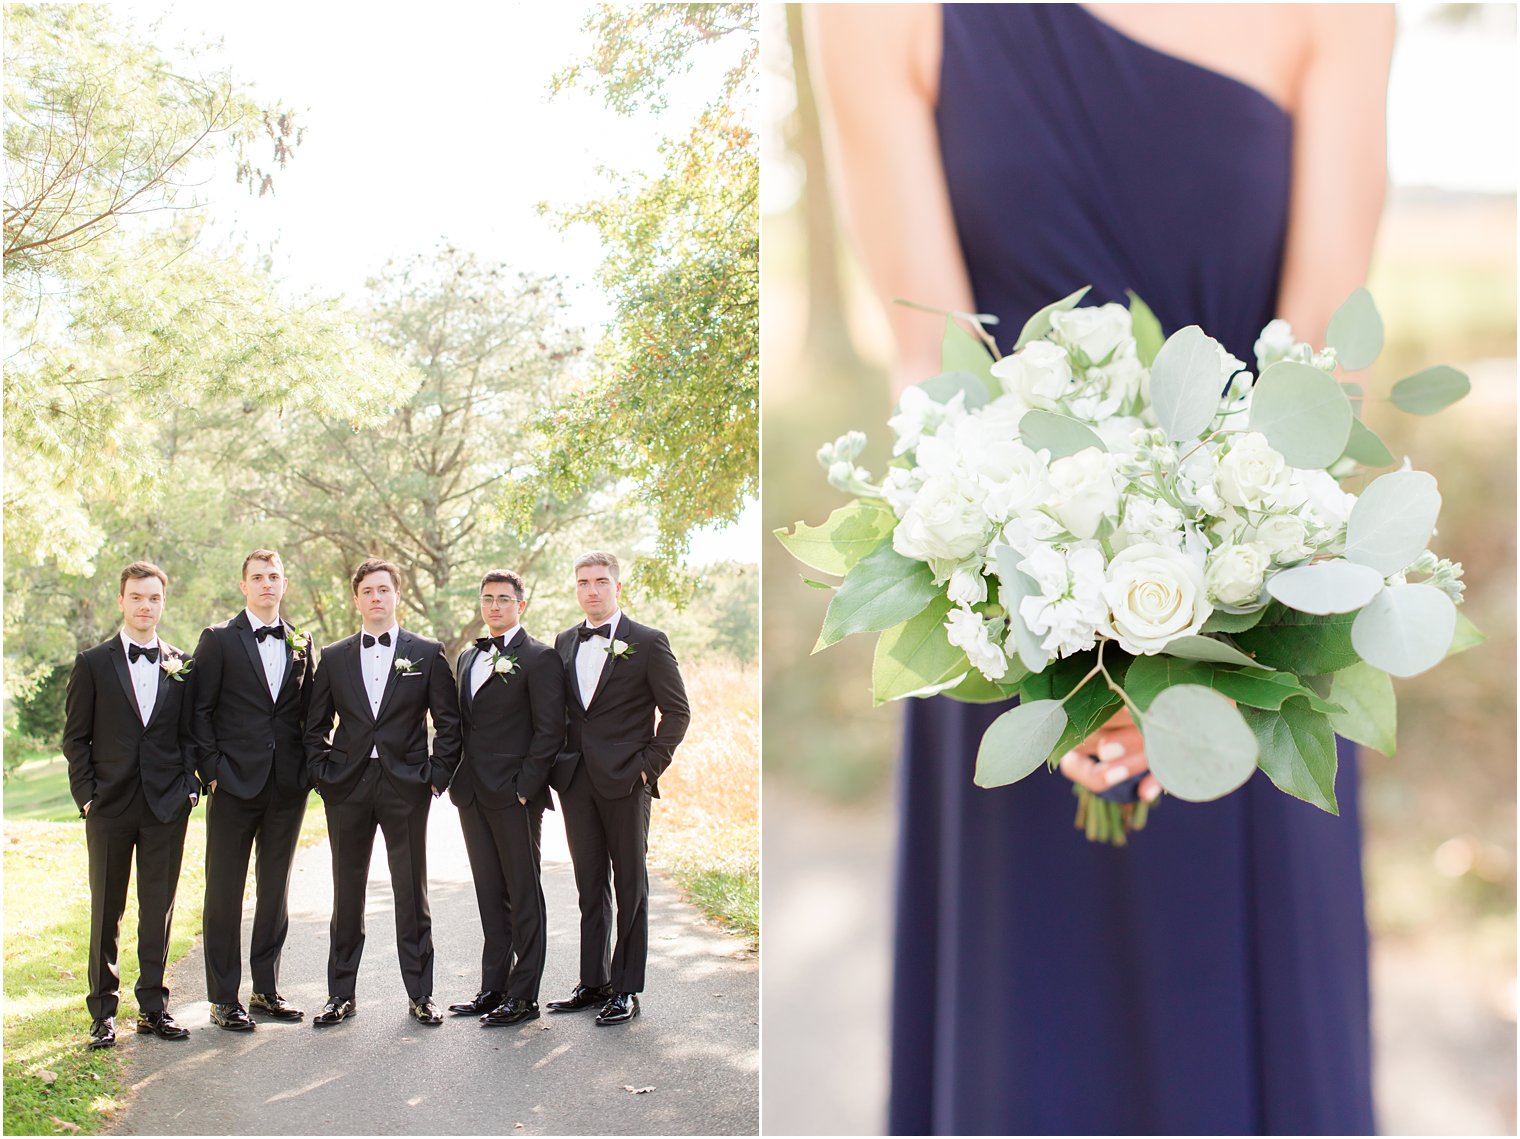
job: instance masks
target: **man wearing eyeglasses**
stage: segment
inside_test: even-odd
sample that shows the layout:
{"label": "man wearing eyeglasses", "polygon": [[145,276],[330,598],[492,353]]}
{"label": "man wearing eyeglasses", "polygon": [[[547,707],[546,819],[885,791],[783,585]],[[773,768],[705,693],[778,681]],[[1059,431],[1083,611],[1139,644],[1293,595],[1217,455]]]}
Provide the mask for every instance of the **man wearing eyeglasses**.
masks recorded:
{"label": "man wearing eyeglasses", "polygon": [[481,615],[489,633],[463,652],[457,662],[463,739],[462,756],[448,790],[458,808],[484,933],[480,990],[473,999],[448,1006],[453,1015],[477,1015],[485,1026],[510,1026],[539,1018],[538,994],[546,956],[546,911],[540,876],[542,814],[552,806],[547,788],[548,774],[564,740],[565,677],[562,662],[553,649],[528,635],[519,622],[526,606],[523,578],[513,571],[493,570],[482,578],[480,599]]}

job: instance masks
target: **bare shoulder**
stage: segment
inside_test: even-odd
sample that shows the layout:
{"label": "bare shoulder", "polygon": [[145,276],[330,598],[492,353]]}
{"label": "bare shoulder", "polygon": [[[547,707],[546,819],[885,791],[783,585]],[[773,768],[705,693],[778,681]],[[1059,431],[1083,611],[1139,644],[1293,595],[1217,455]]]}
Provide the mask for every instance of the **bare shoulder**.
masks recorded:
{"label": "bare shoulder", "polygon": [[824,4],[805,6],[804,13],[808,47],[817,66],[821,67],[831,86],[850,81],[889,81],[894,77],[907,81],[910,85],[932,95],[937,85],[941,33],[940,4]]}

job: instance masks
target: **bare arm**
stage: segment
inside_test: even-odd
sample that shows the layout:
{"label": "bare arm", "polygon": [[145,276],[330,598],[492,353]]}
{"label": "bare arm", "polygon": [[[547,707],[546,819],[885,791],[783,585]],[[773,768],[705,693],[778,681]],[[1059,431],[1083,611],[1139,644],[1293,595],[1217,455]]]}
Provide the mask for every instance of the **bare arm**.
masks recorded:
{"label": "bare arm", "polygon": [[947,310],[968,311],[974,306],[944,183],[935,120],[941,33],[939,5],[837,5],[810,5],[806,9],[807,42],[820,104],[824,140],[841,214],[874,289],[886,309],[896,348],[892,379],[894,394],[938,371],[943,318],[891,302],[899,298]]}

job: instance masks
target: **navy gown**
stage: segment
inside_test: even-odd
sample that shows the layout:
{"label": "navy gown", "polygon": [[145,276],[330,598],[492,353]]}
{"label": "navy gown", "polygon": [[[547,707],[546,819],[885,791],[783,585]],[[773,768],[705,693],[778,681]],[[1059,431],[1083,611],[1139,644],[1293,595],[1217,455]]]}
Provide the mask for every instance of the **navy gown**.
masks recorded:
{"label": "navy gown", "polygon": [[[1072,826],[1076,803],[1067,779],[1042,770],[1014,786],[985,791],[971,781],[980,734],[1006,706],[966,705],[938,698],[909,703],[906,726],[896,928],[890,1122],[893,1134],[1370,1134],[1371,1128],[1367,953],[1354,756],[1344,747],[1338,783],[1339,819],[1276,790],[1262,773],[1222,801],[1195,805],[1165,797],[1127,849],[1090,843]],[[978,309],[1000,316],[997,337],[1005,351],[1033,310],[1091,283],[1089,303],[1122,302],[1133,288],[1170,331],[1197,322],[1248,363],[1258,331],[1272,317],[1286,226],[1292,119],[1255,88],[1136,42],[1076,5],[945,5],[938,123],[951,204]]]}

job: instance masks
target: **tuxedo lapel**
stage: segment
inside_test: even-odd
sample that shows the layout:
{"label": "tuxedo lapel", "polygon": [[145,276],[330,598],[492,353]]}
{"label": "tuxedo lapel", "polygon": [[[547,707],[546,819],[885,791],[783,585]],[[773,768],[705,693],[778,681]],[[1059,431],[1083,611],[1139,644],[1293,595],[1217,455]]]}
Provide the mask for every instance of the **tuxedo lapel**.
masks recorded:
{"label": "tuxedo lapel", "polygon": [[254,633],[245,611],[237,615],[233,623],[254,669],[254,673],[262,692],[268,697],[269,690],[263,662]]}
{"label": "tuxedo lapel", "polygon": [[578,626],[570,629],[564,639],[565,643],[560,655],[564,661],[566,670],[566,686],[575,705],[584,714],[585,706],[582,699],[576,662],[580,643]]}
{"label": "tuxedo lapel", "polygon": [[145,730],[153,724],[160,714],[166,702],[167,691],[170,684],[184,682],[171,680],[167,671],[161,667],[164,662],[179,654],[160,640],[159,645],[160,650],[157,671],[157,682],[154,706],[144,727]]}
{"label": "tuxedo lapel", "polygon": [[618,631],[628,619],[620,614],[620,618],[616,626],[612,628],[601,669],[599,673],[596,687],[592,694],[593,701],[602,693],[612,673],[614,664],[614,657],[611,651],[617,639]]}
{"label": "tuxedo lapel", "polygon": [[296,663],[294,651],[290,646],[289,639],[294,631],[294,626],[283,618],[281,618],[282,634],[282,641],[284,648],[285,668],[278,694],[283,695],[284,689],[293,681],[296,671]]}
{"label": "tuxedo lapel", "polygon": [[394,662],[411,658],[410,648],[412,637],[407,631],[399,630],[394,647],[392,666],[386,678],[385,686],[379,706],[379,710],[375,718],[377,723],[384,714],[401,675]]}
{"label": "tuxedo lapel", "polygon": [[142,723],[140,710],[126,654],[119,635],[108,642],[113,665],[127,697],[129,705],[138,723]]}
{"label": "tuxedo lapel", "polygon": [[472,673],[474,664],[481,651],[478,647],[471,646],[460,658],[458,683],[459,683],[461,709],[468,715],[472,712],[473,694]]}

